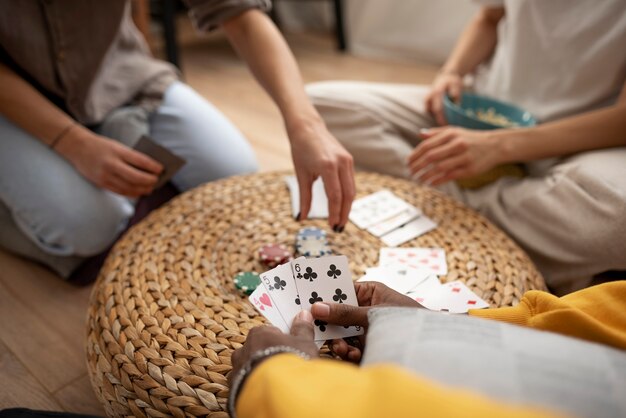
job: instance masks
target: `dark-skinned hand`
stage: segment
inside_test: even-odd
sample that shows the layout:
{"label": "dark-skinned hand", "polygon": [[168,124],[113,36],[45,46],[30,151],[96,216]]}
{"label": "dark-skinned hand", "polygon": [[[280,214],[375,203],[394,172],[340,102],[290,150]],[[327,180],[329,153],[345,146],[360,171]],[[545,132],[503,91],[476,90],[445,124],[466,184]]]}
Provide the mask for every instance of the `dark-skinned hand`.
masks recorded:
{"label": "dark-skinned hand", "polygon": [[239,369],[245,365],[252,355],[258,351],[274,346],[288,346],[294,348],[303,352],[314,358],[319,356],[319,351],[314,342],[314,335],[313,318],[309,311],[302,311],[294,318],[290,332],[290,334],[284,334],[278,328],[271,326],[261,326],[251,329],[248,335],[244,346],[236,350],[232,354],[232,371],[228,378],[232,379],[236,375]]}
{"label": "dark-skinned hand", "polygon": [[[354,282],[355,290],[359,306],[354,306],[335,303],[317,302],[312,305],[311,312],[314,318],[336,325],[357,325],[365,328],[367,333],[368,321],[367,312],[373,307],[391,306],[400,307],[422,307],[419,303],[409,297],[399,293],[378,282]],[[343,339],[333,340],[331,344],[332,351],[341,358],[356,363],[360,362],[365,342],[365,334],[359,338],[360,347],[351,346]]]}

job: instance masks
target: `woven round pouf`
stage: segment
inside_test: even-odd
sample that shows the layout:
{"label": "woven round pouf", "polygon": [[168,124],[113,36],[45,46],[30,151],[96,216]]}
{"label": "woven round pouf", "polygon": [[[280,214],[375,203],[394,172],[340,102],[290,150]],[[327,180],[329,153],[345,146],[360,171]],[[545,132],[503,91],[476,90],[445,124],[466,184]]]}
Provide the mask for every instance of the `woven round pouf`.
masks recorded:
{"label": "woven round pouf", "polygon": [[[233,284],[233,278],[240,271],[264,271],[256,250],[265,243],[278,243],[293,248],[297,231],[304,226],[316,226],[327,230],[329,243],[334,253],[347,255],[355,279],[363,275],[366,268],[377,265],[379,249],[383,244],[379,239],[349,223],[343,233],[333,233],[323,220],[296,222],[291,215],[290,197],[283,180],[284,173],[268,173],[231,178],[208,184],[180,195],[128,231],[111,252],[94,287],[89,308],[87,350],[91,383],[109,416],[198,416],[227,417],[225,410],[228,393],[226,376],[231,369],[231,352],[243,344],[250,329],[266,323]],[[462,280],[493,307],[516,304],[527,289],[546,289],[543,280],[523,251],[498,229],[479,215],[438,192],[403,180],[377,174],[357,173],[357,198],[386,188],[417,207],[439,224],[438,228],[403,245],[407,247],[440,247],[445,248],[449,272],[441,281]]]}

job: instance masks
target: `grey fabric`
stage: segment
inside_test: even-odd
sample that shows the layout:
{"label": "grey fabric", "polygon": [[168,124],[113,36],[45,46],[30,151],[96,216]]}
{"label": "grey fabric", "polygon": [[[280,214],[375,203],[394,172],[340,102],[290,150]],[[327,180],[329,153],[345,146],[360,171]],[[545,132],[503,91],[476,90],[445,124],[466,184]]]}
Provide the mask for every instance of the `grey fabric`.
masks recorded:
{"label": "grey fabric", "polygon": [[597,344],[548,332],[544,332],[500,322],[463,315],[446,314],[413,308],[379,308],[370,310],[367,340],[362,366],[384,363],[395,364],[418,375],[445,385],[471,390],[498,400],[547,407],[581,417],[609,417],[626,416],[626,399],[622,396],[626,391],[626,353]]}
{"label": "grey fabric", "polygon": [[137,106],[126,106],[112,111],[103,122],[94,129],[95,132],[109,138],[113,138],[130,147],[134,146],[142,136],[149,135],[150,128],[149,123],[149,119],[150,113],[144,108]]}

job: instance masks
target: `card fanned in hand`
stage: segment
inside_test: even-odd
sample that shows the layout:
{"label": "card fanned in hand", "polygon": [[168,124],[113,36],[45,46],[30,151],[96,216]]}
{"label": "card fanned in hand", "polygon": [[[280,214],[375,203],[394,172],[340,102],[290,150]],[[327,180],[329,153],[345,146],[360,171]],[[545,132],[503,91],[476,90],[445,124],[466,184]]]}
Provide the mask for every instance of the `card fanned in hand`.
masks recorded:
{"label": "card fanned in hand", "polygon": [[[328,256],[330,257],[309,258],[301,257],[279,266],[260,275],[262,283],[250,297],[250,301],[267,320],[282,331],[288,333],[291,327],[294,317],[303,309],[310,310],[313,303],[318,302],[327,302],[342,303],[358,306],[355,290],[347,258],[343,256]],[[362,335],[364,331],[361,327],[354,326],[346,327],[329,324],[323,321],[314,320],[315,341],[319,343],[327,340]]]}

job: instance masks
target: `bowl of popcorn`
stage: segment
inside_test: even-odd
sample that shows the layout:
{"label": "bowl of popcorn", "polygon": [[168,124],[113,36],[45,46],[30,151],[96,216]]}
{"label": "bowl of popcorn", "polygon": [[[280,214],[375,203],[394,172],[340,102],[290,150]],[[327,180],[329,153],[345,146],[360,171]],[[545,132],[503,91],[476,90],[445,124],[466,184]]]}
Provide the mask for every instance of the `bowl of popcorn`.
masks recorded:
{"label": "bowl of popcorn", "polygon": [[514,105],[471,93],[463,92],[459,103],[454,102],[446,94],[443,99],[445,116],[449,124],[466,128],[483,130],[534,126],[536,122],[534,118],[529,112]]}

